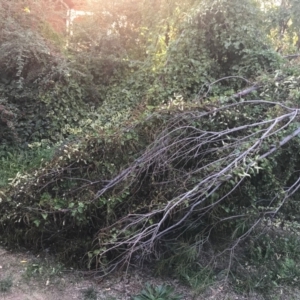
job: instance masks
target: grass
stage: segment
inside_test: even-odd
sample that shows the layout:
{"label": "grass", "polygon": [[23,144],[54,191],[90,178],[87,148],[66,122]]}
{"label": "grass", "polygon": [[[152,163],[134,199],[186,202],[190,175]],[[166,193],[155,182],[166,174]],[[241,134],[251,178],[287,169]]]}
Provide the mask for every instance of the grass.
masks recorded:
{"label": "grass", "polygon": [[4,293],[9,292],[11,288],[13,285],[13,281],[11,277],[7,277],[5,278],[0,280],[0,293]]}
{"label": "grass", "polygon": [[93,287],[89,287],[89,288],[82,290],[83,298],[85,300],[97,300],[97,294],[98,294],[95,288]]}

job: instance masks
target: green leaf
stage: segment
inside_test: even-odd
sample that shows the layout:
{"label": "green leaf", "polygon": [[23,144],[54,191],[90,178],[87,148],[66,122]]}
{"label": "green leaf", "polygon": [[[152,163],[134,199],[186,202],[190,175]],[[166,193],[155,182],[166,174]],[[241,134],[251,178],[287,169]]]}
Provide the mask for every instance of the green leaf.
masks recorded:
{"label": "green leaf", "polygon": [[42,214],[43,219],[46,220],[48,216],[48,214],[44,214],[46,213]]}
{"label": "green leaf", "polygon": [[41,222],[41,221],[37,219],[32,222],[37,226],[35,227],[39,227],[39,226]]}

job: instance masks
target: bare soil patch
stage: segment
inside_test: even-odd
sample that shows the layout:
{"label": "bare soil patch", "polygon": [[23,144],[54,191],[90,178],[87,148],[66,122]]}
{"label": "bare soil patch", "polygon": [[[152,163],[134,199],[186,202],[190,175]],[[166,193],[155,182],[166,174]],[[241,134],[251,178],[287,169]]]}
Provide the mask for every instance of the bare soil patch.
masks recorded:
{"label": "bare soil patch", "polygon": [[95,277],[87,278],[83,276],[78,272],[74,270],[67,270],[58,264],[50,257],[43,258],[35,256],[28,252],[12,252],[0,247],[0,282],[4,282],[4,288],[6,283],[12,282],[12,286],[6,291],[0,291],[0,299],[11,300],[56,300],[85,299],[84,292],[88,289],[93,289],[97,294],[97,299],[118,300],[129,300],[134,295],[138,294],[144,287],[146,283],[157,285],[164,283],[169,285],[176,286],[176,291],[184,295],[185,300],[195,299],[192,292],[187,288],[175,281],[158,278],[137,270],[133,271],[118,273],[103,279],[100,279]]}
{"label": "bare soil patch", "polygon": [[[241,300],[243,299],[258,300],[268,299],[258,294],[250,295],[238,295],[227,285],[219,282],[200,294],[197,294],[187,287],[182,285],[179,281],[167,278],[162,278],[154,276],[151,271],[143,270],[131,270],[126,273],[120,272],[108,277],[102,279],[95,277],[86,278],[77,271],[73,270],[66,270],[51,257],[40,258],[28,252],[12,252],[0,247],[0,299],[7,300],[69,300],[73,299],[84,300],[94,298],[86,298],[85,293],[88,289],[93,290],[97,295],[97,300],[131,300],[132,296],[136,295],[144,288],[146,283],[156,285],[165,284],[175,287],[175,291],[183,295],[183,300]],[[267,298],[269,299],[288,300],[293,299],[300,299],[299,292],[287,290],[283,288],[278,290],[279,292]]]}

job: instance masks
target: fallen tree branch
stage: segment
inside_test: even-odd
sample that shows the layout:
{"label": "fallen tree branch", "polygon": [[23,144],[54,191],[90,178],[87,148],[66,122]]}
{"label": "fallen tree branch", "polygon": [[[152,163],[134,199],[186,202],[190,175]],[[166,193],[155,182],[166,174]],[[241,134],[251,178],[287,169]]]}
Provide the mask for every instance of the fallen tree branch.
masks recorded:
{"label": "fallen tree branch", "polygon": [[196,99],[200,99],[202,91],[206,85],[208,88],[208,89],[202,98],[206,98],[210,92],[212,86],[215,84],[224,80],[233,79],[240,79],[244,81],[249,84],[251,83],[250,81],[243,77],[239,76],[228,76],[219,79],[211,83],[207,84],[203,84],[196,97]]}
{"label": "fallen tree branch", "polygon": [[299,57],[300,57],[300,54],[293,54],[291,55],[287,55],[282,57],[285,58],[286,58],[290,60],[295,59]]}
{"label": "fallen tree branch", "polygon": [[[115,264],[127,264],[133,255],[140,253],[139,257],[147,256],[155,248],[158,241],[169,235],[184,229],[196,213],[198,219],[204,219],[216,207],[222,203],[232,195],[251,173],[259,172],[259,162],[268,157],[300,133],[300,127],[280,140],[279,145],[268,147],[269,140],[288,128],[299,116],[299,110],[279,103],[260,100],[252,100],[227,105],[206,113],[194,111],[185,112],[174,117],[149,148],[131,165],[98,191],[97,196],[102,195],[126,181],[127,185],[133,185],[143,177],[148,176],[152,178],[166,174],[177,174],[168,178],[160,184],[163,190],[174,189],[173,198],[162,205],[145,213],[135,213],[129,214],[111,226],[103,229],[99,232],[99,236],[115,227],[120,231],[113,243],[110,239],[106,242],[98,237],[99,247],[105,247],[104,251],[100,253],[100,259],[112,250],[125,249],[116,259]],[[237,113],[245,107],[254,105],[265,106],[279,105],[288,112],[281,115],[259,121],[217,131],[203,130],[192,125],[215,118],[216,115],[231,112],[235,109]],[[219,192],[223,186],[231,180],[236,183],[225,193]],[[297,190],[300,184],[300,183],[287,192],[287,198]],[[176,216],[173,223],[166,226],[164,225]],[[216,194],[220,196],[212,202],[210,200]],[[184,167],[193,163],[188,169]],[[271,214],[267,210],[264,214]],[[192,178],[198,178],[197,182]]]}
{"label": "fallen tree branch", "polygon": [[255,85],[254,85],[237,93],[232,96],[234,98],[240,98],[245,96],[261,88],[262,86],[257,84]]}

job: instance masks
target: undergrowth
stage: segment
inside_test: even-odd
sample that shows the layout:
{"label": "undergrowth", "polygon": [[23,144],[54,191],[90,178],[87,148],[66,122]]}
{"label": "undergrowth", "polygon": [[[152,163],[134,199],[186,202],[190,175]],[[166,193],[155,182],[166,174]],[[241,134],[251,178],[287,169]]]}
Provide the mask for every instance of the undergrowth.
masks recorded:
{"label": "undergrowth", "polygon": [[298,235],[288,232],[283,232],[278,229],[270,233],[261,234],[256,238],[251,239],[246,245],[247,249],[244,254],[244,258],[242,261],[243,267],[237,268],[236,272],[232,273],[235,287],[239,291],[245,292],[256,291],[268,296],[266,292],[282,288],[287,286],[298,287],[300,282],[300,240]]}
{"label": "undergrowth", "polygon": [[23,176],[27,173],[39,168],[42,164],[51,159],[55,151],[53,146],[52,148],[48,145],[44,145],[41,143],[35,143],[24,149],[17,149],[14,147],[0,147],[0,189],[6,187],[9,183],[13,181],[17,174],[22,174]]}

